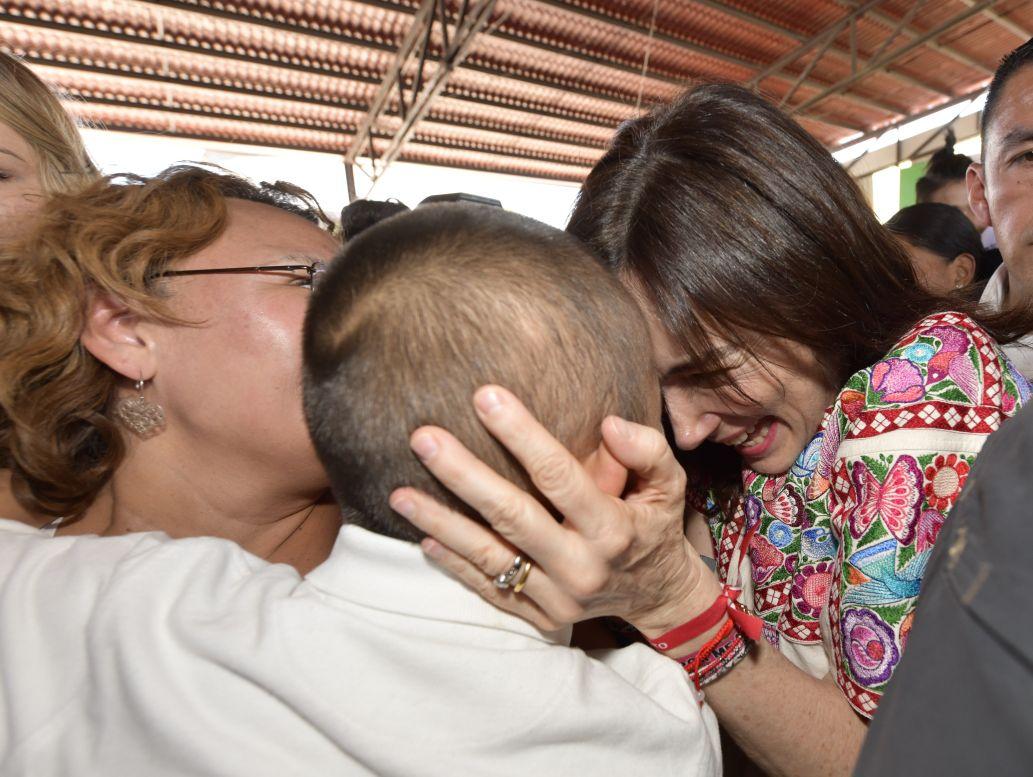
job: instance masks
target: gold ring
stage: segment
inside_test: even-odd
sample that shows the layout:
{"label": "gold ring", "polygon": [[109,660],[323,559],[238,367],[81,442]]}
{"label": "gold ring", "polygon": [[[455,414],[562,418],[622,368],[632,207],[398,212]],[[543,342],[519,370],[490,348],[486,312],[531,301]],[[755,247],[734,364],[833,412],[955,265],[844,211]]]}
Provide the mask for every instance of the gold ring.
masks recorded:
{"label": "gold ring", "polygon": [[517,594],[521,592],[525,585],[532,567],[532,562],[529,560],[525,560],[516,579],[512,587],[513,592]]}

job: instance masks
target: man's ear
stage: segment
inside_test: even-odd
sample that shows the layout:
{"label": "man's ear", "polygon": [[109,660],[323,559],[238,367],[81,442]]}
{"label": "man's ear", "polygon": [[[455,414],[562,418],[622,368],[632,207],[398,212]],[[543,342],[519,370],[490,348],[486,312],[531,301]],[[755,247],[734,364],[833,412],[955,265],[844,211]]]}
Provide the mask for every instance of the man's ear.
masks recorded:
{"label": "man's ear", "polygon": [[131,311],[123,301],[107,293],[94,293],[89,302],[84,330],[80,338],[83,345],[93,356],[116,372],[133,381],[152,379],[157,369],[154,343],[138,315]]}
{"label": "man's ear", "polygon": [[600,441],[599,446],[582,463],[584,467],[599,489],[610,496],[619,497],[624,492],[628,478],[628,470],[615,459],[606,447],[604,442]]}
{"label": "man's ear", "polygon": [[992,225],[988,204],[986,199],[985,178],[985,169],[981,163],[972,163],[966,171],[966,183],[968,191],[969,206],[977,220],[976,227],[981,234],[987,227]]}
{"label": "man's ear", "polygon": [[976,268],[976,261],[972,254],[966,252],[956,256],[950,265],[952,282],[955,288],[967,286],[972,283],[975,276]]}

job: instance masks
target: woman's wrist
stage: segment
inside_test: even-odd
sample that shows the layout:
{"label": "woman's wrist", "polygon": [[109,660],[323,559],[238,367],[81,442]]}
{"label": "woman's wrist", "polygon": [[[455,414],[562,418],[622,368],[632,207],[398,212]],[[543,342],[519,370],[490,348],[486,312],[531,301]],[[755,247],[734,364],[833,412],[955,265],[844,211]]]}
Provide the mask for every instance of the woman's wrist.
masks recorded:
{"label": "woman's wrist", "polygon": [[[706,612],[723,593],[723,587],[715,574],[703,563],[698,554],[686,540],[685,545],[686,552],[684,569],[665,587],[670,593],[661,605],[629,621],[648,639],[653,640],[681,625],[688,622]],[[715,636],[727,619],[726,615],[704,632],[686,642],[671,645],[663,651],[667,656],[680,657],[702,646]]]}

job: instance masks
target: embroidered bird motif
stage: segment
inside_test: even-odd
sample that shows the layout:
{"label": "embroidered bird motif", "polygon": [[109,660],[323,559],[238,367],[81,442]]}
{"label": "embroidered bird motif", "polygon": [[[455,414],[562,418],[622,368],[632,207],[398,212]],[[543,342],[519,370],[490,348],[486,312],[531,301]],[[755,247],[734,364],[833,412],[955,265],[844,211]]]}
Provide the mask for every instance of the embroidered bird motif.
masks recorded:
{"label": "embroidered bird motif", "polygon": [[847,576],[851,585],[843,596],[843,604],[855,604],[867,606],[884,605],[912,598],[918,595],[926,566],[932,551],[928,550],[916,555],[900,569],[896,569],[896,560],[900,545],[895,539],[889,539],[852,554],[848,559],[849,565]]}
{"label": "embroidered bird motif", "polygon": [[932,385],[948,378],[952,379],[972,403],[979,403],[981,393],[979,378],[968,354],[971,342],[968,334],[958,328],[946,326],[939,326],[929,330],[927,333],[941,341],[941,347],[928,361],[926,385]]}

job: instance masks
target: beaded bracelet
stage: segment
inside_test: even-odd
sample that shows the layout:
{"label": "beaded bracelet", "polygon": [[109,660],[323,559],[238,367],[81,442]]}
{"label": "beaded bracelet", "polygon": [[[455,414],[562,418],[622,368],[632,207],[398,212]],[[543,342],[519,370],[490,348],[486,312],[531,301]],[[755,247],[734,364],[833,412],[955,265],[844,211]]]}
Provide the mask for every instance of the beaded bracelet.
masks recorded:
{"label": "beaded bracelet", "polygon": [[749,643],[732,621],[728,621],[711,641],[698,651],[677,660],[692,677],[697,691],[727,673],[747,655]]}

